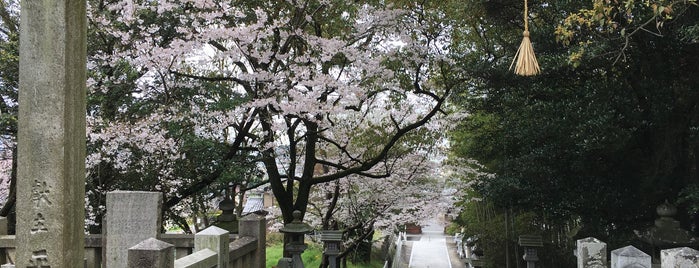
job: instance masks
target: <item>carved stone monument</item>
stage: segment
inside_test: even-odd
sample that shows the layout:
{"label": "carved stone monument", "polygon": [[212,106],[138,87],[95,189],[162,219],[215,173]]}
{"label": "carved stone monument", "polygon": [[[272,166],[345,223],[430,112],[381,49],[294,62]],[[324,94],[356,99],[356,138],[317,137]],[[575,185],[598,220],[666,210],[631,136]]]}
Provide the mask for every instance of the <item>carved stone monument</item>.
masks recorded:
{"label": "carved stone monument", "polygon": [[17,250],[16,267],[83,267],[84,251],[85,133],[86,71],[86,0],[36,0],[21,2],[19,88],[18,157],[17,210]]}
{"label": "carved stone monument", "polygon": [[592,237],[576,240],[577,250],[577,268],[606,268],[608,264],[607,257],[607,244],[597,239]]}
{"label": "carved stone monument", "polygon": [[126,267],[128,259],[128,249],[149,238],[158,238],[160,233],[161,223],[162,220],[161,215],[163,197],[161,192],[125,191],[114,191],[107,193],[106,205],[107,205],[106,223],[103,229],[103,239],[105,267]]}

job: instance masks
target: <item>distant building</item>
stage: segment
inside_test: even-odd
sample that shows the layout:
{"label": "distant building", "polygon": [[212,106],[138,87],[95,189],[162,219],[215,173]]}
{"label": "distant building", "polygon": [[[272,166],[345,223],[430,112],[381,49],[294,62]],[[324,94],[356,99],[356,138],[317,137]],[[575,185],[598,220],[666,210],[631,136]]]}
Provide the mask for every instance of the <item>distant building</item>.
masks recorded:
{"label": "distant building", "polygon": [[260,215],[265,215],[269,213],[265,209],[274,206],[274,196],[265,186],[265,190],[261,191],[252,191],[247,194],[246,198],[241,215],[244,216],[253,213]]}

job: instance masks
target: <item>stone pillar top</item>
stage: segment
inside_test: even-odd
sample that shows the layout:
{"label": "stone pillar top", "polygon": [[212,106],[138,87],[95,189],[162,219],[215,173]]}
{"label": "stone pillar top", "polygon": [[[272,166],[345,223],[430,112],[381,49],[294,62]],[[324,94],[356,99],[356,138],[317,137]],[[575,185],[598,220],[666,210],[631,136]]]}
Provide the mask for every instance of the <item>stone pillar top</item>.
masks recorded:
{"label": "stone pillar top", "polygon": [[680,256],[695,256],[693,255],[699,256],[699,251],[696,250],[688,247],[679,247],[681,248],[677,248],[662,250],[662,252],[665,252],[669,254],[674,254]]}
{"label": "stone pillar top", "polygon": [[129,248],[127,252],[127,263],[120,267],[135,268],[151,267],[158,268],[174,268],[174,245],[153,238],[149,238]]}
{"label": "stone pillar top", "polygon": [[642,257],[649,256],[649,255],[633,246],[625,246],[627,247],[620,248],[612,251],[611,254],[616,255],[623,256],[638,257]]}
{"label": "stone pillar top", "polygon": [[220,228],[216,226],[211,226],[207,228],[197,233],[197,234],[204,235],[216,235],[229,234],[230,232],[224,229]]}
{"label": "stone pillar top", "polygon": [[588,238],[579,239],[577,240],[577,244],[586,243],[600,243],[607,244],[600,240],[593,237],[586,237]]}
{"label": "stone pillar top", "polygon": [[618,249],[611,251],[612,268],[625,268],[629,267],[644,268],[651,268],[651,257],[647,254],[640,250],[632,246],[629,246]]}
{"label": "stone pillar top", "polygon": [[154,238],[149,238],[141,242],[129,248],[129,249],[136,250],[156,250],[165,249],[169,247],[174,247],[174,245],[168,243]]}

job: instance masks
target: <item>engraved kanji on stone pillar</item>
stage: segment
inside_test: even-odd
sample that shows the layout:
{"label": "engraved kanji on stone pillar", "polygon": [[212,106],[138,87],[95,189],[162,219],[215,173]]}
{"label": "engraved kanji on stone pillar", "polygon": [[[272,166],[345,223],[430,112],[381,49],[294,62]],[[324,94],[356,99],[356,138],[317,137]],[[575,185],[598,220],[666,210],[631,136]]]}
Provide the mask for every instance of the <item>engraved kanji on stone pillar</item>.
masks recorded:
{"label": "engraved kanji on stone pillar", "polygon": [[29,267],[35,268],[39,268],[50,267],[46,250],[40,250],[32,252],[32,254]]}
{"label": "engraved kanji on stone pillar", "polygon": [[16,267],[40,267],[71,268],[84,266],[85,157],[86,71],[86,0],[22,0],[21,5],[20,34],[19,92],[17,189],[16,202],[17,220],[16,237],[17,245],[15,261]]}
{"label": "engraved kanji on stone pillar", "polygon": [[42,214],[43,213],[37,213],[36,218],[35,217],[31,230],[30,228],[30,233],[33,234],[41,232],[47,232],[48,230],[45,225],[45,221],[46,221]]}
{"label": "engraved kanji on stone pillar", "polygon": [[50,191],[48,185],[46,181],[41,181],[35,180],[33,187],[32,185],[31,199],[34,205],[34,209],[40,209],[42,205],[47,206],[52,204],[49,198]]}

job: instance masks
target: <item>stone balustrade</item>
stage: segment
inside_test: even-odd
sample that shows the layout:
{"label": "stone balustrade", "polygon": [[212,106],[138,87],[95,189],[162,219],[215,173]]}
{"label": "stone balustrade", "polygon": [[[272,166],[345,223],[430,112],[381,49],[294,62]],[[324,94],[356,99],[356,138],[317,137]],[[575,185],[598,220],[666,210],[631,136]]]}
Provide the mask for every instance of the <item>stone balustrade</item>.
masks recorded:
{"label": "stone balustrade", "polygon": [[[179,268],[198,268],[229,267],[233,268],[254,267],[262,268],[265,264],[264,247],[258,248],[260,242],[264,243],[264,232],[261,233],[262,237],[254,234],[244,233],[237,239],[231,243],[228,231],[212,226],[194,235],[194,253],[175,260],[170,257],[174,255],[174,245],[152,238],[147,239],[129,249],[128,254],[128,267]],[[265,221],[260,217],[252,214],[241,219],[241,223],[251,225]],[[240,230],[260,228],[248,228],[253,226],[241,226]]]}
{"label": "stone balustrade", "polygon": [[[632,246],[628,246],[611,251],[611,268],[650,268],[654,267],[665,268],[675,268],[679,267],[686,268],[699,268],[699,251],[686,247],[661,250],[660,255],[660,263],[653,264],[650,255]],[[610,267],[607,261],[607,248],[606,243],[592,237],[577,240],[577,248],[575,253],[577,257],[577,268],[606,268]]]}
{"label": "stone balustrade", "polygon": [[[130,228],[140,228],[141,224],[151,225],[160,223],[160,213],[148,213],[160,206],[159,193],[131,192],[118,192],[118,198],[108,198],[108,208],[112,208],[112,215],[120,219],[119,226],[123,228],[107,231],[107,235],[93,234],[86,235],[84,243],[85,252],[84,263],[86,268],[111,267],[201,267],[263,268],[265,264],[266,219],[253,213],[239,220],[239,234],[235,235],[217,227],[210,227],[195,235],[181,234],[162,234],[156,231],[160,228],[151,228],[150,232],[139,234],[140,240],[134,240],[130,235],[119,235],[118,233],[128,233]],[[0,217],[0,267],[7,268],[14,267],[17,241],[15,235],[7,235],[7,219]],[[124,261],[108,267],[104,258]],[[123,224],[124,217],[130,217],[128,222],[135,222],[139,224]],[[131,201],[148,199],[148,195],[153,202],[133,202]],[[108,217],[105,223],[107,230],[110,223]],[[131,242],[122,243],[124,239],[131,239]],[[109,248],[118,247],[117,251]]]}

